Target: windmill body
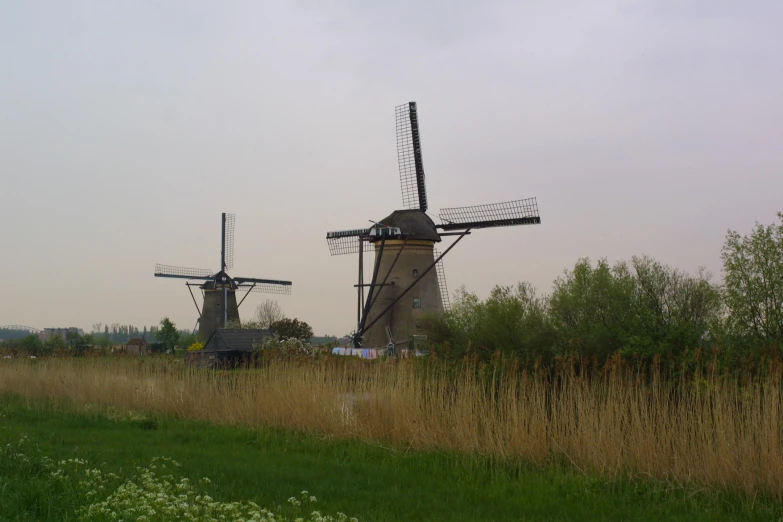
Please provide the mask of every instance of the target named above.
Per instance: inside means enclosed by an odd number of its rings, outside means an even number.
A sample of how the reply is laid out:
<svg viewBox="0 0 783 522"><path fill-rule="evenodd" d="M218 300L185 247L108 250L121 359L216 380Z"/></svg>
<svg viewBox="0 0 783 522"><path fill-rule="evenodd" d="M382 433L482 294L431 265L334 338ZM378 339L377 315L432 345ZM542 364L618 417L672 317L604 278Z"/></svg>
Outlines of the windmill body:
<svg viewBox="0 0 783 522"><path fill-rule="evenodd" d="M441 208L438 224L426 213L428 206L417 109L415 101L396 107L396 121L398 160L404 210L395 211L369 228L327 232L327 241L332 255L359 254L357 293L357 326L354 336L354 346L394 347L408 343L422 333L420 315L430 312L440 313L450 305L441 259L460 241L474 229L537 224L541 222L535 198L477 206ZM369 283L365 283L363 253L374 251L375 257ZM458 236L441 255L435 247L446 236Z"/></svg>
<svg viewBox="0 0 783 522"><path fill-rule="evenodd" d="M226 270L233 268L234 229L235 215L222 213L220 270L216 272L206 269L199 269L157 264L155 268L155 277L185 279L191 281L204 281L201 283L185 282L200 316L197 321L200 339L207 341L218 328L225 328L230 321L239 324L238 308L250 292L258 292L278 294L290 294L292 285L290 281L275 280L245 277L231 277ZM192 290L194 286L199 288L203 295L202 307L199 308ZM237 292L244 293L241 301L237 302Z"/></svg>
<svg viewBox="0 0 783 522"><path fill-rule="evenodd" d="M412 285L411 291L396 303L366 332L365 339L367 346L385 346L389 341L386 329L388 326L396 339L408 339L416 335L422 335L420 315L426 312L443 312L443 299L436 272L432 270L422 275L426 268L434 263L435 244L441 241L432 219L423 212L417 209L396 211L381 221L383 224L407 231L407 238L387 239L384 243L384 254L380 253L381 241L372 242L376 259L380 258L378 273L383 274L390 273L386 286L376 287L377 299L368 310L368 322L373 320L398 297L401 291Z"/></svg>
<svg viewBox="0 0 783 522"><path fill-rule="evenodd" d="M199 338L206 339L218 328L222 328L224 324L224 315L227 323L240 325L240 319L238 309L238 303L236 295L237 285L226 285L225 306L223 304L224 297L223 286L215 283L215 281L208 281L199 287L203 294L203 304L201 310L201 314L198 324Z"/></svg>

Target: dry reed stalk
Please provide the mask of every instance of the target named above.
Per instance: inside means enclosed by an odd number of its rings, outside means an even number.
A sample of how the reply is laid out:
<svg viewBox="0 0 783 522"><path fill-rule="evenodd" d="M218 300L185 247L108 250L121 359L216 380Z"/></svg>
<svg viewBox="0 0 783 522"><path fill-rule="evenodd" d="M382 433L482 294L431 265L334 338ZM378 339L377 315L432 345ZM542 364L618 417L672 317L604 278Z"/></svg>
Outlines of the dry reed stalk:
<svg viewBox="0 0 783 522"><path fill-rule="evenodd" d="M476 366L466 362L460 369L433 363L424 368L412 362L359 364L355 361L274 362L260 369L226 372L185 369L180 362L162 359L96 359L0 360L0 391L31 398L64 398L76 404L110 407L126 412L147 411L169 416L258 427L269 426L314 432L340 437L354 437L416 449L434 448L540 462L552 455L560 455L578 468L609 474L637 474L683 482L696 482L751 494L765 493L783 500L783 454L780 368L741 385L734 379L696 375L672 381L653 371L649 379L622 367L587 378L566 365L551 375L504 369L487 378L480 378Z"/></svg>

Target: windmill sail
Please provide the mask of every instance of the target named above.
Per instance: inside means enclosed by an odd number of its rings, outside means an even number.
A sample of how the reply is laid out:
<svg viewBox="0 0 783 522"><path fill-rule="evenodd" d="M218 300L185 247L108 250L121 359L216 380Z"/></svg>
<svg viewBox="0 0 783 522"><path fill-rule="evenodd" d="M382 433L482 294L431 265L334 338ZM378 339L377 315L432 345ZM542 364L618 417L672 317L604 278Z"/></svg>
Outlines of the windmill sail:
<svg viewBox="0 0 783 522"><path fill-rule="evenodd" d="M187 279L202 279L206 280L211 279L214 277L212 270L204 269L182 267L160 264L156 264L154 276L157 277L182 278Z"/></svg>
<svg viewBox="0 0 783 522"><path fill-rule="evenodd" d="M330 252L332 256L358 253L361 247L366 252L373 250L374 248L372 243L360 239L370 233L369 227L363 229L357 229L328 232L326 237Z"/></svg>
<svg viewBox="0 0 783 522"><path fill-rule="evenodd" d="M403 202L403 206L407 209L418 209L424 211L428 209L421 146L421 138L419 128L416 101L395 107L398 161Z"/></svg>
<svg viewBox="0 0 783 522"><path fill-rule="evenodd" d="M225 214L223 237L223 246L225 254L225 269L229 270L233 268L234 256L234 241L235 219L235 214Z"/></svg>
<svg viewBox="0 0 783 522"><path fill-rule="evenodd" d="M444 310L449 311L451 308L450 301L442 258L436 263L436 270L439 286L443 307ZM435 259L441 256L438 249L433 249Z"/></svg>
<svg viewBox="0 0 783 522"><path fill-rule="evenodd" d="M445 231L452 230L461 230L469 228L473 229L508 226L541 224L536 198L525 199L492 204L463 207L447 208L441 209L439 216L444 223L437 226Z"/></svg>
<svg viewBox="0 0 783 522"><path fill-rule="evenodd" d="M283 284L268 282L253 282L251 283L243 283L238 285L238 289L248 292L257 292L271 294L290 295L292 286L290 282L287 285Z"/></svg>

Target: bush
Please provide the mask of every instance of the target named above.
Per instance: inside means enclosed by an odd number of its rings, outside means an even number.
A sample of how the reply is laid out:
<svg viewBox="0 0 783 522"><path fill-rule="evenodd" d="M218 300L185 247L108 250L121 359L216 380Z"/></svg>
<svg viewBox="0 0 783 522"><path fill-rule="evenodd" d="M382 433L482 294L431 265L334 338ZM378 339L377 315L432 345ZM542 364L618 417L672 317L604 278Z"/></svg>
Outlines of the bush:
<svg viewBox="0 0 783 522"><path fill-rule="evenodd" d="M308 342L294 338L284 339L276 336L274 337L268 337L264 339L260 343L256 343L254 347L256 352L264 359L284 359L300 357L315 357L319 352Z"/></svg>
<svg viewBox="0 0 783 522"><path fill-rule="evenodd" d="M546 298L537 296L535 289L529 284L521 283L514 287L495 287L487 300L482 301L474 294L466 292L463 288L458 291L456 301L450 312L443 314L425 314L422 318L422 323L434 352L459 358L472 353L485 360L497 353L522 357L551 357L556 334L548 319Z"/></svg>
<svg viewBox="0 0 783 522"><path fill-rule="evenodd" d="M292 338L307 341L313 337L313 330L306 322L296 319L284 318L274 322L270 326L270 328L275 335L281 338L287 339Z"/></svg>
<svg viewBox="0 0 783 522"><path fill-rule="evenodd" d="M196 341L189 346L187 347L187 351L190 351L189 352L202 350L204 347L204 343L200 341Z"/></svg>
<svg viewBox="0 0 783 522"><path fill-rule="evenodd" d="M649 257L634 257L630 263L622 262L610 267L606 260L600 260L594 267L587 258L579 260L572 271L567 271L556 280L551 296L539 296L532 284L520 283L515 287L495 287L488 298L483 300L461 288L452 310L440 315L426 314L421 321L435 353L452 357L474 356L487 361L496 354L529 360L551 361L553 357L574 354L604 362L617 351L631 357L651 358L664 353L678 353L704 345L709 333L718 330L723 311L720 289L710 282L710 274L701 269L695 277L661 264Z"/></svg>

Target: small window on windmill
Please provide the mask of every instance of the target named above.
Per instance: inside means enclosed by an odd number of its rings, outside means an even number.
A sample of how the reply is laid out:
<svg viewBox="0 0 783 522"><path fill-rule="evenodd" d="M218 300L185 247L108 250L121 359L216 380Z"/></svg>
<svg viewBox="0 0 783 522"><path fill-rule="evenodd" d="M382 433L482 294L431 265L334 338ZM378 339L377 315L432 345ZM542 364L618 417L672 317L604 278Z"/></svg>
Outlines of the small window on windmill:
<svg viewBox="0 0 783 522"><path fill-rule="evenodd" d="M421 308L421 303L420 298L413 298L413 308Z"/></svg>
<svg viewBox="0 0 783 522"><path fill-rule="evenodd" d="M416 269L415 268L412 272L412 277L415 279L419 277L419 271Z"/></svg>

